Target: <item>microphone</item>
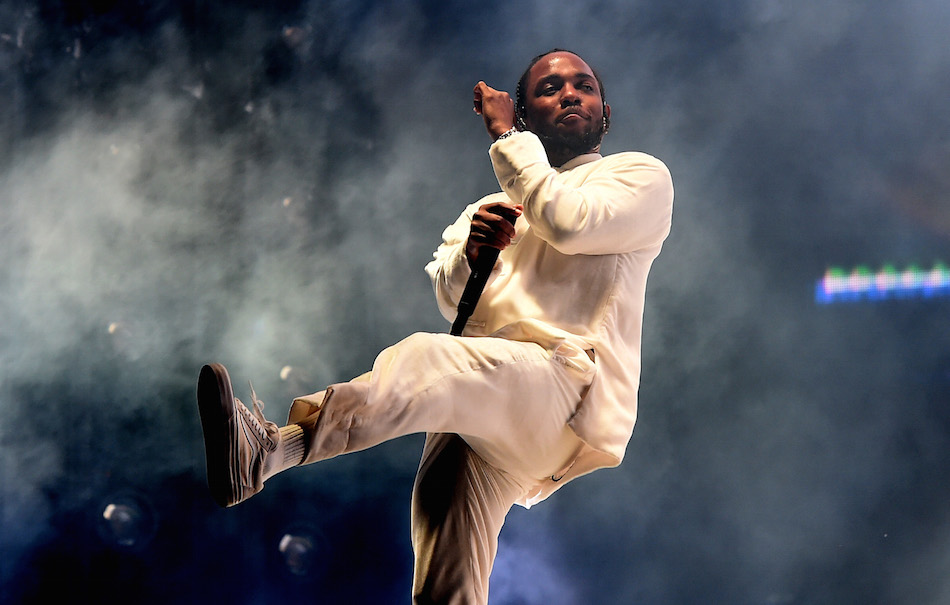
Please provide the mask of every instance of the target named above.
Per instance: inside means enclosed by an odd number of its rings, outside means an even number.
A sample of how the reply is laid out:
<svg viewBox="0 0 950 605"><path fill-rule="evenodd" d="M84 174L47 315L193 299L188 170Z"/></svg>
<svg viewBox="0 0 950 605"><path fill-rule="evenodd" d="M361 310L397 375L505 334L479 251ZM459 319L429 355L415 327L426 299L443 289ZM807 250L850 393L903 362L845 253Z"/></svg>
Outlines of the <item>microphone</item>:
<svg viewBox="0 0 950 605"><path fill-rule="evenodd" d="M473 313L500 252L498 248L482 247L479 253L458 304L458 311L457 316L451 327L450 334L454 336L460 336L468 320ZM500 215L511 224L514 225L516 218L509 213L504 213Z"/></svg>

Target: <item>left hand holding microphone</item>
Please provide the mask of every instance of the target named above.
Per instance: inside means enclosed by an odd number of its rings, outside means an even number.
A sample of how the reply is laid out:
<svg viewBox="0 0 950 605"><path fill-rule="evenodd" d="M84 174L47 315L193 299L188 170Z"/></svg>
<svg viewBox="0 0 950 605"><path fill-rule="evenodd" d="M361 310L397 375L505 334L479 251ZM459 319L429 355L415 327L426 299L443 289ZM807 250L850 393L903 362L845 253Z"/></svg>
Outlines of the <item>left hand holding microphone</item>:
<svg viewBox="0 0 950 605"><path fill-rule="evenodd" d="M471 223L469 236L466 245L466 254L471 267L475 268L480 251L484 248L492 248L496 258L498 251L505 249L510 244L516 233L514 224L523 211L523 205L504 202L495 202L482 205L476 212Z"/></svg>

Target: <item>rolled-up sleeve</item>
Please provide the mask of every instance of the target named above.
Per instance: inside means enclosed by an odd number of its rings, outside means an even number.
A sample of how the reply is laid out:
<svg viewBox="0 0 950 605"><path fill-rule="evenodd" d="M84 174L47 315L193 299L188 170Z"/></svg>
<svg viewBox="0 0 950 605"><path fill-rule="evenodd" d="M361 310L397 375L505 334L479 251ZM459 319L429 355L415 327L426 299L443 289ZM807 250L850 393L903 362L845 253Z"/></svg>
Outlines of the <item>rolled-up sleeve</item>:
<svg viewBox="0 0 950 605"><path fill-rule="evenodd" d="M670 229L673 194L673 185L669 171L661 161L647 154L632 152L614 154L597 161L603 164L579 185L571 186L558 181L556 170L550 166L540 140L533 133L523 132L496 142L489 151L498 182L513 203L523 204L525 219L537 235L563 254L613 254L630 252L656 245L665 239Z"/></svg>

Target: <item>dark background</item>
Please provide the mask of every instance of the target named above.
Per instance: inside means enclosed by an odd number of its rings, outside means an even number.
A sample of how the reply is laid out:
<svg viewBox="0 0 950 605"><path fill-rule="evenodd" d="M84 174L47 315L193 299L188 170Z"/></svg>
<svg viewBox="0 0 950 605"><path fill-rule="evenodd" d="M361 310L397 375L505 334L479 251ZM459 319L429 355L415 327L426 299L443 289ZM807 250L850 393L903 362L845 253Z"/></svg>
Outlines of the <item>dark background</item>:
<svg viewBox="0 0 950 605"><path fill-rule="evenodd" d="M202 445L193 392L199 366L210 359L228 364L240 397L250 377L271 418L281 421L291 398L367 371L377 351L417 330L447 331L422 268L463 205L497 189L486 152L490 140L471 108L471 89L478 79L511 90L531 56L556 46L575 49L601 72L614 114L604 151L644 150L667 162L677 188L674 229L651 275L646 313L640 419L623 466L575 481L535 509L510 513L492 580L492 602L497 605L758 604L941 604L950 602L950 360L947 299L815 305L814 285L828 267L930 266L949 259L950 5L936 0L482 2L442 2L151 0L4 0L0 13L0 602L47 603L64 592L81 603L406 603L410 586L409 493L422 442L419 435L279 476L254 500L219 511L205 492ZM293 536L311 559L287 559Z"/></svg>

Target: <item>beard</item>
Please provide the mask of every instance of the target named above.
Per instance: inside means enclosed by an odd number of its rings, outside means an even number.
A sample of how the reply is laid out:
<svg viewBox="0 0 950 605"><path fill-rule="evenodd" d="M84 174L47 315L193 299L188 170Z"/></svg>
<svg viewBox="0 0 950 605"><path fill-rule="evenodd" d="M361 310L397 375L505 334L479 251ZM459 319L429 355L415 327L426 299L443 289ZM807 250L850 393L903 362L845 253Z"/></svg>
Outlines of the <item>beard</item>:
<svg viewBox="0 0 950 605"><path fill-rule="evenodd" d="M556 127L551 128L539 129L534 132L541 141L549 157L561 157L571 158L596 151L599 147L606 132L606 126L603 120L599 120L595 128L576 134L559 132Z"/></svg>

